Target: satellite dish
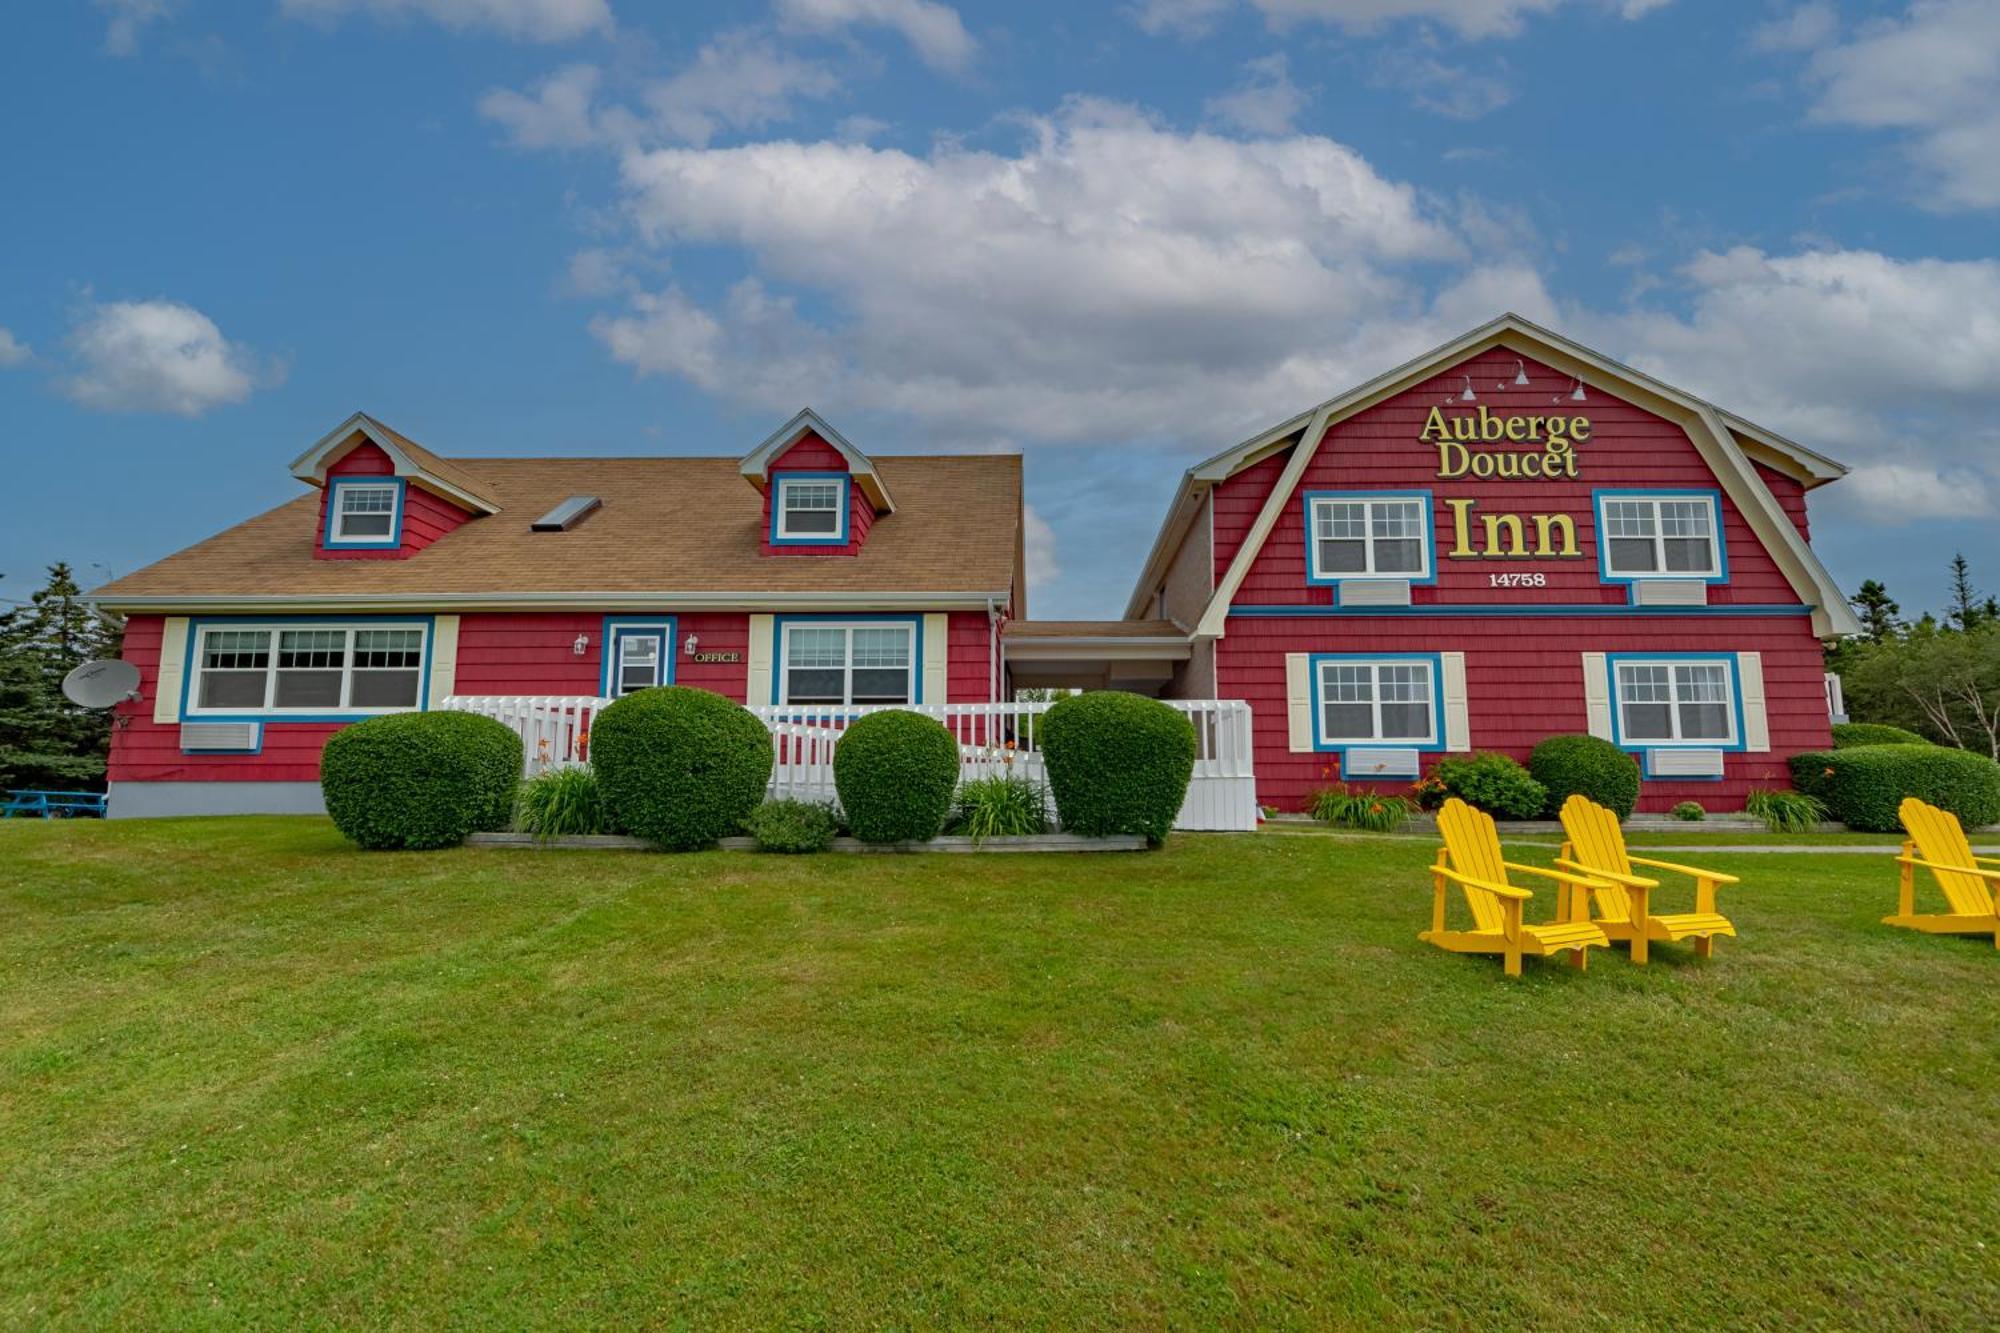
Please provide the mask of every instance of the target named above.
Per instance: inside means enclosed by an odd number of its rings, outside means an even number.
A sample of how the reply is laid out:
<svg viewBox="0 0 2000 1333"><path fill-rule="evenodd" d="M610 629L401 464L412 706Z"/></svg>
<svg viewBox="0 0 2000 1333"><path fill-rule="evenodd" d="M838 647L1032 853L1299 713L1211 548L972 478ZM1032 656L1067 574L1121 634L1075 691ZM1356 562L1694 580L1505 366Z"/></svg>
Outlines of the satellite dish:
<svg viewBox="0 0 2000 1333"><path fill-rule="evenodd" d="M131 663L116 659L86 661L68 673L62 683L62 693L71 702L86 709L104 709L126 700L139 699L140 672Z"/></svg>

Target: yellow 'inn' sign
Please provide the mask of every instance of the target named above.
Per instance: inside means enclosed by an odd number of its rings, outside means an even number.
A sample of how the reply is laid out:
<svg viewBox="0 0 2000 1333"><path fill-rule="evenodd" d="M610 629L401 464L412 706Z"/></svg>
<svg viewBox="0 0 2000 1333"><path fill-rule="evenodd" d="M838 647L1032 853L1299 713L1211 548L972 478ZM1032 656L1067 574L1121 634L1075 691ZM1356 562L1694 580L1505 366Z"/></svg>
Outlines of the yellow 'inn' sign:
<svg viewBox="0 0 2000 1333"><path fill-rule="evenodd" d="M1534 415L1499 417L1482 404L1475 413L1448 419L1441 408L1432 407L1419 438L1438 449L1438 478L1445 480L1461 478L1513 480L1573 479L1579 475L1575 445L1589 439L1593 428L1588 416ZM1445 555L1457 559L1493 559L1582 558L1574 516L1567 514L1479 514L1474 525L1475 499L1446 497L1443 502L1452 515L1452 543Z"/></svg>

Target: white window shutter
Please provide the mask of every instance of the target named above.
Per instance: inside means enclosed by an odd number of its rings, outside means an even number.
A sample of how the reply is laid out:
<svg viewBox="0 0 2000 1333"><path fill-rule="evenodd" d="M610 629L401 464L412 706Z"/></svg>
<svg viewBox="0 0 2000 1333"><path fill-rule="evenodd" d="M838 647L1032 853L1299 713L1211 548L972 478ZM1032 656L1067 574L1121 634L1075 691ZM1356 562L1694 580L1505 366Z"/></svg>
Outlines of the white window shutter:
<svg viewBox="0 0 2000 1333"><path fill-rule="evenodd" d="M1441 653L1443 707L1444 711L1443 730L1446 751L1462 752L1471 750L1465 656L1463 652L1452 651Z"/></svg>
<svg viewBox="0 0 2000 1333"><path fill-rule="evenodd" d="M1286 679L1289 752L1306 753L1314 751L1310 675L1310 654L1286 654Z"/></svg>
<svg viewBox="0 0 2000 1333"><path fill-rule="evenodd" d="M1764 682L1760 652L1741 652L1736 655L1738 684L1743 720L1745 750L1750 752L1767 753L1771 750Z"/></svg>
<svg viewBox="0 0 2000 1333"><path fill-rule="evenodd" d="M944 613L930 613L923 616L923 658L920 702L926 705L942 705L948 701L948 666L949 660L948 615Z"/></svg>
<svg viewBox="0 0 2000 1333"><path fill-rule="evenodd" d="M764 706L776 701L773 693L774 673L774 658L776 650L774 617L770 615L750 615L749 620L747 662L746 704L751 707Z"/></svg>
<svg viewBox="0 0 2000 1333"><path fill-rule="evenodd" d="M167 617L163 623L159 658L156 673L154 719L156 723L169 724L179 723L189 634L189 620L185 617Z"/></svg>
<svg viewBox="0 0 2000 1333"><path fill-rule="evenodd" d="M460 620L457 615L437 615L434 620L430 646L429 677L429 689L425 707L431 710L440 709L446 699L456 692L456 665Z"/></svg>
<svg viewBox="0 0 2000 1333"><path fill-rule="evenodd" d="M1609 740L1613 739L1611 693L1606 654L1601 652L1584 652L1582 656L1584 693L1587 715L1587 728L1590 735Z"/></svg>

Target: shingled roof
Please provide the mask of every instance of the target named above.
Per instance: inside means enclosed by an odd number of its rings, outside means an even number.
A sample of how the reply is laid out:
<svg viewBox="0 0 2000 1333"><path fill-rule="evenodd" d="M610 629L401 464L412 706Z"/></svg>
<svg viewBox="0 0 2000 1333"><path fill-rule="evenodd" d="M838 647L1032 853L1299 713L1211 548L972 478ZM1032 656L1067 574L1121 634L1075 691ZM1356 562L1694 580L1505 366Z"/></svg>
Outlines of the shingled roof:
<svg viewBox="0 0 2000 1333"><path fill-rule="evenodd" d="M107 585L93 595L109 609L226 605L373 606L531 605L541 602L580 606L724 605L737 596L755 605L796 596L802 604L870 603L951 594L953 601L1007 596L1014 588L1021 544L1022 465L1017 455L876 457L874 464L898 498L896 511L875 523L860 553L852 556L764 555L762 504L732 458L497 458L441 460L427 454L425 463L473 481L497 511L472 519L406 560L314 559L320 494L307 494ZM603 507L569 532L531 532L532 521L574 494L601 496Z"/></svg>

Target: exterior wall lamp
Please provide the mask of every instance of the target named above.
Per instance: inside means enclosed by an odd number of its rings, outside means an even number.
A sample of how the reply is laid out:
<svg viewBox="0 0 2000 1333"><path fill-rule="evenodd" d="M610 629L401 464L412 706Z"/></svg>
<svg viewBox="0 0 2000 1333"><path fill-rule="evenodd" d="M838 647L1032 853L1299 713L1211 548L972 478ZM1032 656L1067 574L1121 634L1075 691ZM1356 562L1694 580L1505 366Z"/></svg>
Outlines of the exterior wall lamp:
<svg viewBox="0 0 2000 1333"><path fill-rule="evenodd" d="M579 633L571 645L573 654L578 657L584 656L588 653L589 643L587 634Z"/></svg>

